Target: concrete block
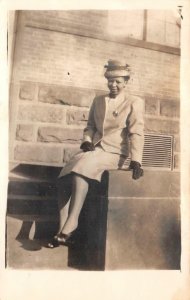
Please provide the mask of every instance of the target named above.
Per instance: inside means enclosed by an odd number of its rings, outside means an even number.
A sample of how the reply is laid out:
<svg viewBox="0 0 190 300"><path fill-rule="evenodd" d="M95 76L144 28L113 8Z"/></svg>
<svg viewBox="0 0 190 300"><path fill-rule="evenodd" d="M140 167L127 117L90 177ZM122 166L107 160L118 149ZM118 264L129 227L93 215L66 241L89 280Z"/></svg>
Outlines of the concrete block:
<svg viewBox="0 0 190 300"><path fill-rule="evenodd" d="M68 162L71 158L73 156L78 152L79 152L80 148L79 150L79 147L72 148L70 147L71 148L66 148L64 149L64 153L63 158L64 162Z"/></svg>
<svg viewBox="0 0 190 300"><path fill-rule="evenodd" d="M175 101L162 101L160 104L160 114L161 116L174 117L179 117L180 115L180 103Z"/></svg>
<svg viewBox="0 0 190 300"><path fill-rule="evenodd" d="M180 152L180 147L181 149L180 144L180 137L178 136L174 136L174 152Z"/></svg>
<svg viewBox="0 0 190 300"><path fill-rule="evenodd" d="M21 124L17 125L16 135L16 139L22 141L33 141L34 137L34 129L33 125L24 124Z"/></svg>
<svg viewBox="0 0 190 300"><path fill-rule="evenodd" d="M67 124L76 124L80 125L82 124L86 125L86 123L88 119L88 113L89 115L88 111L75 111L77 110L73 111L69 110L68 112L67 110L66 121L67 119Z"/></svg>
<svg viewBox="0 0 190 300"><path fill-rule="evenodd" d="M18 119L24 121L42 122L57 123L61 123L64 117L64 114L62 109L60 108L52 107L48 107L36 105L28 106L30 105L24 106L25 105L21 105L19 106Z"/></svg>
<svg viewBox="0 0 190 300"><path fill-rule="evenodd" d="M62 149L57 147L45 147L45 145L28 145L24 144L22 145L16 145L15 149L14 150L14 158L15 160L19 160L20 162L24 161L31 162L37 162L54 163L58 163L62 161Z"/></svg>
<svg viewBox="0 0 190 300"><path fill-rule="evenodd" d="M157 115L158 113L158 100L153 98L147 97L145 97L145 112L146 114Z"/></svg>
<svg viewBox="0 0 190 300"><path fill-rule="evenodd" d="M180 155L179 154L175 154L174 157L174 168L176 169L180 169Z"/></svg>
<svg viewBox="0 0 190 300"><path fill-rule="evenodd" d="M162 198L158 199L140 199L136 198L128 199L118 199L117 197L109 199L106 249L105 270L111 270L134 269L180 269L180 220L179 216L180 206L179 201L172 199L163 200Z"/></svg>
<svg viewBox="0 0 190 300"><path fill-rule="evenodd" d="M48 103L57 104L69 105L73 105L81 107L89 107L91 104L95 96L95 92L93 90L82 88L78 88L71 86L47 86L43 85L39 87L39 96L38 94L39 101Z"/></svg>
<svg viewBox="0 0 190 300"><path fill-rule="evenodd" d="M145 132L150 133L170 134L178 134L179 132L179 122L177 121L170 120L166 120L154 119L146 118L145 121Z"/></svg>
<svg viewBox="0 0 190 300"><path fill-rule="evenodd" d="M36 88L36 83L30 82L21 82L20 89L19 98L22 100L34 100L35 96Z"/></svg>
<svg viewBox="0 0 190 300"><path fill-rule="evenodd" d="M180 198L179 173L175 172L159 172L153 171L145 172L144 177L136 181L131 178L131 172L121 171L117 171L104 172L102 183L89 190L89 196L86 200L82 211L80 227L82 243L74 250L69 249L70 262L76 267L76 256L79 260L83 256L84 268L88 270L116 270L139 269L180 269Z"/></svg>
<svg viewBox="0 0 190 300"><path fill-rule="evenodd" d="M69 129L58 127L40 127L38 131L38 141L45 142L54 142L61 143L65 142L72 143L78 143L82 140L83 134L83 130L81 129Z"/></svg>
<svg viewBox="0 0 190 300"><path fill-rule="evenodd" d="M180 190L179 173L162 171L158 172L152 171L146 172L143 178L137 181L131 179L131 172L111 171L109 173L108 202L107 229L105 264L105 270L132 269L180 269L180 252L181 248L180 241Z"/></svg>
<svg viewBox="0 0 190 300"><path fill-rule="evenodd" d="M114 170L109 172L109 197L149 197L153 198L158 197L180 197L180 175L178 172L164 171L156 171L144 170L144 176L137 180L133 180L131 171L119 170ZM176 187L174 190L174 186Z"/></svg>

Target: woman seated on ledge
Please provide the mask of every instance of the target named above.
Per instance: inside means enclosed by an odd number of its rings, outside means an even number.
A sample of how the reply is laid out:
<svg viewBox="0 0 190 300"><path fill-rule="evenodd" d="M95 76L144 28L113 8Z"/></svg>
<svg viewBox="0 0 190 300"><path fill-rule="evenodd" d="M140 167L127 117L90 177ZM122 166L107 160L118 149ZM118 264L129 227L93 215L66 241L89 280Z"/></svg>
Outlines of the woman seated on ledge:
<svg viewBox="0 0 190 300"><path fill-rule="evenodd" d="M107 65L105 66L106 70L105 74L110 92L108 95L96 97L93 102L90 111L87 126L84 130L84 138L80 147L81 151L71 158L71 159L62 170L59 176L60 185L62 191L58 193L58 201L60 217L59 230L57 234L48 245L49 248L57 247L60 245L69 245L73 239L73 235L77 228L79 216L88 191L89 184L89 180L101 181L102 174L105 170L121 168L129 154L129 139L130 141L130 150L131 162L129 167L132 171L132 175L133 179L138 179L143 175L143 171L141 165L144 141L144 104L141 98L130 95L126 90L127 83L130 77L129 65L120 62L115 60L109 60ZM71 181L65 179L68 174L72 177ZM69 210L67 210L66 205L70 199ZM70 182L73 184L70 186Z"/></svg>

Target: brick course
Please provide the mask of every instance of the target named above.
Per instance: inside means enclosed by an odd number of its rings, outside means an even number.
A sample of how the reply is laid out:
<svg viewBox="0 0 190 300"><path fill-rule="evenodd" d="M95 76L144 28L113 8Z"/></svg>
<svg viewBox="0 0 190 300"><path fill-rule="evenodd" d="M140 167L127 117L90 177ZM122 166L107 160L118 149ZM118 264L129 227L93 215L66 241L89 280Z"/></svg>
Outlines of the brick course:
<svg viewBox="0 0 190 300"><path fill-rule="evenodd" d="M52 107L47 107L36 105L31 105L33 106L27 105L28 106L22 105L20 105L19 108L18 116L18 120L27 121L38 122L57 123L61 123L64 119L64 113L62 108Z"/></svg>
<svg viewBox="0 0 190 300"><path fill-rule="evenodd" d="M23 144L21 145L16 145L15 149L14 150L14 159L19 161L34 162L32 163L39 162L51 163L61 163L62 161L62 150L61 148L53 147L46 147L43 145L31 145Z"/></svg>
<svg viewBox="0 0 190 300"><path fill-rule="evenodd" d="M79 143L82 139L83 134L83 130L79 129L70 129L55 127L40 127L38 131L38 141L45 142L54 142L61 143L65 142L72 143Z"/></svg>
<svg viewBox="0 0 190 300"><path fill-rule="evenodd" d="M170 134L178 134L179 132L179 122L170 120L151 119L149 119L147 118L145 121L145 132L150 133Z"/></svg>
<svg viewBox="0 0 190 300"><path fill-rule="evenodd" d="M82 124L86 125L86 123L88 119L88 113L89 115L88 111L82 111L72 110L74 111L68 110L67 113L66 117L67 123L68 124L76 124L80 125Z"/></svg>
<svg viewBox="0 0 190 300"><path fill-rule="evenodd" d="M180 137L178 136L174 136L174 151L176 152L180 152Z"/></svg>
<svg viewBox="0 0 190 300"><path fill-rule="evenodd" d="M176 169L180 169L180 155L179 154L175 154L174 157L174 168Z"/></svg>
<svg viewBox="0 0 190 300"><path fill-rule="evenodd" d="M159 104L158 100L152 97L147 97L146 95L145 100L145 112L146 114L157 115L158 113L158 108Z"/></svg>
<svg viewBox="0 0 190 300"><path fill-rule="evenodd" d="M175 101L164 101L160 103L160 115L170 117L178 117L179 119L180 113L180 103Z"/></svg>
<svg viewBox="0 0 190 300"><path fill-rule="evenodd" d="M17 125L16 135L16 139L22 141L33 141L34 139L34 126L32 125L24 124L21 124Z"/></svg>
<svg viewBox="0 0 190 300"><path fill-rule="evenodd" d="M65 148L63 154L64 152L63 158L64 156L64 162L68 162L72 156L76 154L78 151L79 153L80 148L79 145L78 147L72 148L71 147Z"/></svg>
<svg viewBox="0 0 190 300"><path fill-rule="evenodd" d="M36 83L26 82L21 82L20 87L20 91L19 96L21 100L34 100L35 97Z"/></svg>
<svg viewBox="0 0 190 300"><path fill-rule="evenodd" d="M81 107L88 107L91 105L92 101L95 96L95 92L92 90L87 89L77 88L70 86L40 86L39 89L39 96L38 94L39 101L48 103L57 104L69 105L73 105Z"/></svg>

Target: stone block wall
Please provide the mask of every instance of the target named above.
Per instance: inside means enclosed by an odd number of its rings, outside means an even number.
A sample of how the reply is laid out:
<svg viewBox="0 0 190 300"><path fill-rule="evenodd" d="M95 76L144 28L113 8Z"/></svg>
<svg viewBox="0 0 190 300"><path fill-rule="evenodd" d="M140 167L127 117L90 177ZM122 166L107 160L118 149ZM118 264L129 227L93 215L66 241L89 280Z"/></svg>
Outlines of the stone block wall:
<svg viewBox="0 0 190 300"><path fill-rule="evenodd" d="M69 89L58 85L44 85L36 82L22 81L19 88L18 95L18 104L16 131L14 153L14 160L31 163L46 163L52 165L58 164L59 165L68 160L70 156L68 152L74 155L74 152L79 150L79 146L83 135L83 130L88 118L89 108L93 99L96 95L95 91L87 90L81 88L77 89L70 87Z"/></svg>
<svg viewBox="0 0 190 300"><path fill-rule="evenodd" d="M149 21L153 22L151 10L146 14L142 11L132 11L133 17L129 18L126 27L125 22L127 12L123 13L123 17L114 28L111 20L117 17L118 12L101 11L20 11L18 17L17 32L10 93L10 161L18 163L26 163L48 165L61 165L70 158L73 153L78 150L81 142L83 129L86 123L90 106L94 97L107 92L107 87L103 67L109 58L124 58L132 67L132 77L129 83L130 92L144 98L146 115L145 132L170 135L174 137L174 168L179 169L180 140L179 135L179 117L180 113L179 90L179 68L180 64L179 47L179 30L173 20L169 22L168 12L158 18L157 23L172 24L167 26L167 31L159 31L155 24L156 40L153 39L152 28ZM135 16L139 20L135 31L131 29ZM171 31L174 36L170 40Z"/></svg>

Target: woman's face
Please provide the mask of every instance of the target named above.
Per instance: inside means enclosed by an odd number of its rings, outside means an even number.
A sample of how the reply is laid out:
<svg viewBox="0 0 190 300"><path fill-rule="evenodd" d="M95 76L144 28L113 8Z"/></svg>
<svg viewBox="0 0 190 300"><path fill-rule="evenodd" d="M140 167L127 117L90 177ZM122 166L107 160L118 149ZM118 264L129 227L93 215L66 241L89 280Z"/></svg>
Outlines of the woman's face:
<svg viewBox="0 0 190 300"><path fill-rule="evenodd" d="M127 83L127 82L124 77L111 77L109 78L108 79L108 87L110 91L110 95L114 97L116 97L125 87Z"/></svg>

